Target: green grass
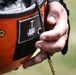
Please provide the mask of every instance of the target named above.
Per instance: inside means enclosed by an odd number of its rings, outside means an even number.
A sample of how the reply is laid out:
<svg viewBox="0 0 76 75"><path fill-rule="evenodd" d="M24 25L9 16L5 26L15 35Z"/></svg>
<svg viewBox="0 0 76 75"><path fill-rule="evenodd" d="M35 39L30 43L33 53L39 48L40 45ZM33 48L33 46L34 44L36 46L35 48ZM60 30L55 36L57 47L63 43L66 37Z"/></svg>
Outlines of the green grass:
<svg viewBox="0 0 76 75"><path fill-rule="evenodd" d="M69 46L68 53L64 56L60 53L55 54L52 58L55 70L56 70L56 75L76 75L76 32L75 34L76 30L76 0L63 0L67 3L67 7L70 9L70 20L71 28L70 37ZM21 66L17 71L13 71L9 73L3 75L52 75L51 72L50 68L48 64L47 60L46 60L44 61L40 64L36 65L26 69L23 69Z"/></svg>

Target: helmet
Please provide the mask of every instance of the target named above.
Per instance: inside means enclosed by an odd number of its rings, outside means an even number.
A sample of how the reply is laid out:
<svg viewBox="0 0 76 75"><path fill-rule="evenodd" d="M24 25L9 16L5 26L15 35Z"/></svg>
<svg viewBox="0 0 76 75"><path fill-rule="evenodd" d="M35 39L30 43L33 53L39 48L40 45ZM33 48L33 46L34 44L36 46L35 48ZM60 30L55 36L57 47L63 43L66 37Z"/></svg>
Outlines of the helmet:
<svg viewBox="0 0 76 75"><path fill-rule="evenodd" d="M35 46L34 46L36 41L39 40L39 36L43 29L43 26L41 25L40 16L43 17L42 20L42 25L44 21L44 20L46 1L46 0L0 0L3 2L0 2L0 74L2 74L13 70L17 68L21 65L26 61L30 59L33 54L36 50ZM37 1L37 2L39 5L41 12L41 16L40 14L38 8L37 10L38 6L37 8L35 1Z"/></svg>

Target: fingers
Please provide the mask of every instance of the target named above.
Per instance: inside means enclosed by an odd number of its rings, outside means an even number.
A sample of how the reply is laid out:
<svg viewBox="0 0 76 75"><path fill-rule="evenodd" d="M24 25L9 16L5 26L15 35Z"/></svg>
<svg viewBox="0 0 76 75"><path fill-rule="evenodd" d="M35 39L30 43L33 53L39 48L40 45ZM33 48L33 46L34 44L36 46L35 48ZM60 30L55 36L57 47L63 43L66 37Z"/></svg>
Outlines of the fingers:
<svg viewBox="0 0 76 75"><path fill-rule="evenodd" d="M67 20L67 15L66 11L62 5L60 3L56 2L52 2L51 4L50 2L50 11L47 18L47 22L50 24L55 24L56 23L57 25L57 21L64 19L66 22Z"/></svg>
<svg viewBox="0 0 76 75"><path fill-rule="evenodd" d="M47 58L47 56L45 52L41 51L38 55L25 62L23 65L24 68L26 68L37 64L40 63Z"/></svg>
<svg viewBox="0 0 76 75"><path fill-rule="evenodd" d="M56 29L52 30L45 32L42 34L41 33L40 40L51 41L59 39L63 34L62 33L61 34L59 30Z"/></svg>
<svg viewBox="0 0 76 75"><path fill-rule="evenodd" d="M50 4L50 11L47 18L47 22L50 24L55 24L59 18L61 13L61 9L62 11L60 4L57 2L53 2L51 3Z"/></svg>
<svg viewBox="0 0 76 75"><path fill-rule="evenodd" d="M56 2L52 2L51 4L50 2L50 11L47 18L47 21L51 27L54 23L54 26L52 30L45 32L42 34L41 33L40 40L49 40L58 39L65 34L68 30L67 18L67 14L66 11L60 3Z"/></svg>
<svg viewBox="0 0 76 75"><path fill-rule="evenodd" d="M61 51L64 47L65 45L65 41L66 37L64 36L58 39L59 40L51 41L40 41L36 42L35 46L38 48L39 48L44 51L46 52L53 53Z"/></svg>
<svg viewBox="0 0 76 75"><path fill-rule="evenodd" d="M32 58L24 63L23 67L26 68L30 66L32 66L36 64L40 63L47 58L46 52L51 53L49 54L54 54L55 52L59 52L60 51L64 48L67 37L68 28L67 19L67 15L65 10L61 4L57 2L53 1L55 2L50 3L50 11L47 18L47 22L51 25L55 24L54 25L54 28L51 30L45 32L40 35L40 40L35 43L35 47L38 48L40 48L42 51L36 56Z"/></svg>
<svg viewBox="0 0 76 75"><path fill-rule="evenodd" d="M56 42L52 42L46 43L48 42L40 41L36 42L35 46L38 48L42 49L42 51L37 55L24 63L23 66L24 68L28 68L29 67L37 64L40 63L47 58L46 52L48 52L52 55L56 52L57 52L61 51L65 44L65 40L64 42L65 36L61 37L57 42L55 41ZM41 44L40 48L38 45L40 45Z"/></svg>
<svg viewBox="0 0 76 75"><path fill-rule="evenodd" d="M50 39L50 41L58 39L63 36L63 35L67 33L68 29L68 24L59 24L55 26L54 29L50 30L45 32L40 35L40 40L42 40L49 41ZM65 25L65 26L64 27L64 25Z"/></svg>
<svg viewBox="0 0 76 75"><path fill-rule="evenodd" d="M53 10L51 10L48 15L47 20L48 23L51 24L55 24L59 18L60 16L60 15L57 11Z"/></svg>

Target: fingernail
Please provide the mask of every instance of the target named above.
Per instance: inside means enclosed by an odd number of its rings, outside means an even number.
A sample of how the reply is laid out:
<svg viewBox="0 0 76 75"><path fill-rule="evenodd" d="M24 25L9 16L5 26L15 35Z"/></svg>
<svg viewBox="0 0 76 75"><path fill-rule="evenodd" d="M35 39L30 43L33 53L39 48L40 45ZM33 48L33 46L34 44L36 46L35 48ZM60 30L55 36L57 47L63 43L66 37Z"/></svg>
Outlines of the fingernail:
<svg viewBox="0 0 76 75"><path fill-rule="evenodd" d="M46 39L45 35L43 38L42 36L42 40L46 40Z"/></svg>
<svg viewBox="0 0 76 75"><path fill-rule="evenodd" d="M42 46L43 45L39 44L38 43L37 48L42 48Z"/></svg>
<svg viewBox="0 0 76 75"><path fill-rule="evenodd" d="M49 21L54 22L55 20L56 19L52 16L48 18Z"/></svg>

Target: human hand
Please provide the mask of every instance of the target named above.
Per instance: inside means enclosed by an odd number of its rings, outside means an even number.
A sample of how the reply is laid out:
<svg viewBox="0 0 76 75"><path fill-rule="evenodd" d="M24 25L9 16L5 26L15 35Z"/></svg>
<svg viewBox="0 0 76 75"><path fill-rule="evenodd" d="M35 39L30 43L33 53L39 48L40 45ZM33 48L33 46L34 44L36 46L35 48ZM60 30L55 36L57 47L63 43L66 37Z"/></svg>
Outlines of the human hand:
<svg viewBox="0 0 76 75"><path fill-rule="evenodd" d="M40 63L47 58L46 52L47 52L51 55L52 55L57 52L60 52L64 47L67 39L68 31L68 25L67 20L68 16L67 18L67 13L65 9L60 3L56 2L51 2L50 5L50 9L51 9L47 17L47 22L51 25L49 26L53 26L53 29L42 33L40 36L40 40L36 42L35 47L40 49L42 51L39 53L34 57L29 60L23 64L23 67L26 68L34 65Z"/></svg>

